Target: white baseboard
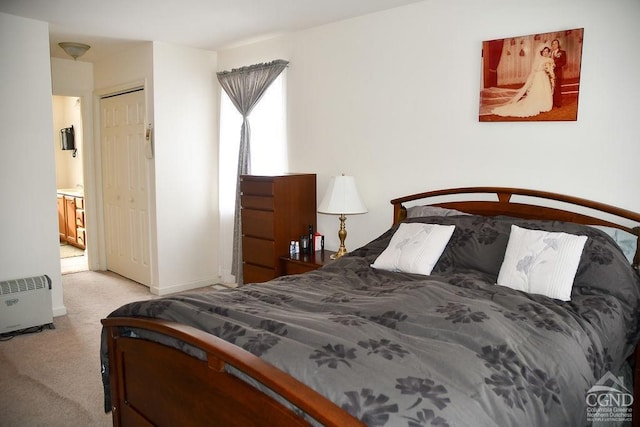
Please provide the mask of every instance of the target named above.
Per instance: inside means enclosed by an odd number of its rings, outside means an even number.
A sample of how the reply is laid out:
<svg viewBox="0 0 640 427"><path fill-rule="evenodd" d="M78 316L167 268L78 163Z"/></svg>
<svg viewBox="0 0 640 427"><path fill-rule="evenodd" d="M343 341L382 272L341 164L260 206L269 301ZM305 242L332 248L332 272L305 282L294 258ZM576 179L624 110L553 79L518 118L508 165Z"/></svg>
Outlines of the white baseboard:
<svg viewBox="0 0 640 427"><path fill-rule="evenodd" d="M55 317L62 316L67 314L67 311L66 306L62 305L63 306L53 307L53 317Z"/></svg>
<svg viewBox="0 0 640 427"><path fill-rule="evenodd" d="M232 272L228 269L221 269L220 274L220 281L221 283L231 287L237 287L237 284L235 276L230 273Z"/></svg>
<svg viewBox="0 0 640 427"><path fill-rule="evenodd" d="M165 287L159 288L155 286L150 286L150 293L160 296L168 295L180 292L187 291L213 285L221 282L220 278L215 279L209 279L187 283L173 285Z"/></svg>

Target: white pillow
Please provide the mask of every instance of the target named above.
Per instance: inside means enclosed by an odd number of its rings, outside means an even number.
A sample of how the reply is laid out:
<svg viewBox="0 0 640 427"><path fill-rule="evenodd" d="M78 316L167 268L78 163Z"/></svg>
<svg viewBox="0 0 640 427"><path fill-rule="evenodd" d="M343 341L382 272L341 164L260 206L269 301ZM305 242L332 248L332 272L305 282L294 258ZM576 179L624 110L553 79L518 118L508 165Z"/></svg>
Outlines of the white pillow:
<svg viewBox="0 0 640 427"><path fill-rule="evenodd" d="M378 269L429 275L443 252L455 229L455 225L446 225L415 223L402 223L395 232L386 249L382 252L371 266Z"/></svg>
<svg viewBox="0 0 640 427"><path fill-rule="evenodd" d="M584 246L587 240L587 236L578 236L560 232L552 232L524 229L512 224L504 260L499 273L497 284L534 294L540 294L564 301L569 301L574 280Z"/></svg>

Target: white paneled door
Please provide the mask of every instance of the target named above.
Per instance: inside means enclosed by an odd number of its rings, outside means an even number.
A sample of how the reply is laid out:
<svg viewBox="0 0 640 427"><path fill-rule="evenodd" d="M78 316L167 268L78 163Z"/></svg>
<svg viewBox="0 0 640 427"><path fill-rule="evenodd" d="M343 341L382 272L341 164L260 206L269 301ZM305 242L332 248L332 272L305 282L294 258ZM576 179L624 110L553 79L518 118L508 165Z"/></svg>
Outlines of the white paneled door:
<svg viewBox="0 0 640 427"><path fill-rule="evenodd" d="M100 99L104 212L107 269L147 286L151 285L150 256L148 182L148 161L145 157L145 95L143 89Z"/></svg>

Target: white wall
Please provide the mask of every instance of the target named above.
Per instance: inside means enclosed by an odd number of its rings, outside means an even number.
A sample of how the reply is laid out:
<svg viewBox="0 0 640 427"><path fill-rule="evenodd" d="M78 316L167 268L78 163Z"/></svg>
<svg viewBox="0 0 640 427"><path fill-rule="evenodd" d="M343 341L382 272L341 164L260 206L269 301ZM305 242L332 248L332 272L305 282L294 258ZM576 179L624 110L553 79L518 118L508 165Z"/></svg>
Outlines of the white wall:
<svg viewBox="0 0 640 427"><path fill-rule="evenodd" d="M56 316L67 313L63 301L59 254L54 158L54 153L51 141L51 130L53 125L51 72L50 71L48 25L42 22L16 17L0 13L0 57L7 59L2 62L0 84L0 126L3 130L0 139L0 193L3 199L0 214L0 227L2 238L0 242L0 281L47 274L52 280L52 306Z"/></svg>
<svg viewBox="0 0 640 427"><path fill-rule="evenodd" d="M153 144L154 158L149 161L151 261L152 269L151 292L161 295L211 284L218 281L218 256L217 241L218 225L217 192L217 89L215 85L216 53L154 42L145 43L95 64L94 80L97 94L104 94L144 83L147 99L147 121L153 128Z"/></svg>
<svg viewBox="0 0 640 427"><path fill-rule="evenodd" d="M291 171L318 173L318 198L322 197L330 176L345 173L355 175L362 196L369 209L369 214L349 217L347 247L352 250L377 236L389 226L393 217L389 199L432 189L476 185L509 186L546 190L592 199L640 212L640 169L637 165L640 154L638 108L640 93L636 72L640 67L640 29L636 22L640 14L640 3L636 0L581 0L518 2L509 0L465 1L431 0L308 30L262 42L219 52L219 69L227 69L278 58L288 59L288 115ZM482 40L577 28L585 28L578 118L577 122L479 123L478 116ZM337 218L318 214L318 229L327 235L327 248L337 248Z"/></svg>
<svg viewBox="0 0 640 427"><path fill-rule="evenodd" d="M217 116L218 95L216 79L217 55L212 52L153 42L154 126L155 164L156 175L155 186L157 220L158 280L151 292L162 294L213 284L218 281L218 188L217 169L218 161Z"/></svg>

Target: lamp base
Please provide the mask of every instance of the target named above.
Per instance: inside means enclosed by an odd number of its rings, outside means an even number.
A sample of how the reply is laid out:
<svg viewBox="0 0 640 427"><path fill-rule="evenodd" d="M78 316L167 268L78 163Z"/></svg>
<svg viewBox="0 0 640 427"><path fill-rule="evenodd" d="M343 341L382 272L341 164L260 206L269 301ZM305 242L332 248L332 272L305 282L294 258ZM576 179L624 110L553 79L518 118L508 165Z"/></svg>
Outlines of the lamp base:
<svg viewBox="0 0 640 427"><path fill-rule="evenodd" d="M336 253L331 255L330 258L334 260L339 258L348 253L348 252L344 246L343 246L339 248L339 249Z"/></svg>
<svg viewBox="0 0 640 427"><path fill-rule="evenodd" d="M340 229L338 235L340 242L340 246L338 250L335 254L330 257L332 259L337 259L341 257L347 253L347 250L344 244L345 238L346 240L347 233L345 225L346 217L344 214L341 214L339 218L340 222Z"/></svg>

